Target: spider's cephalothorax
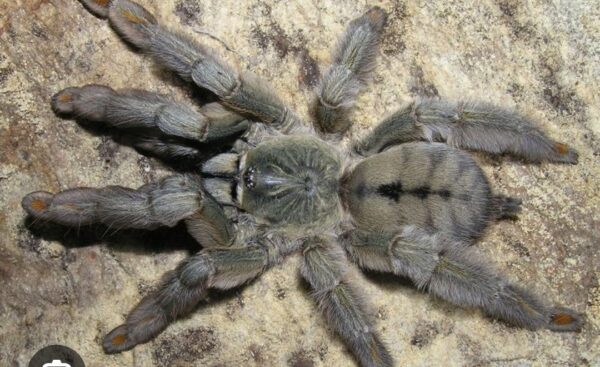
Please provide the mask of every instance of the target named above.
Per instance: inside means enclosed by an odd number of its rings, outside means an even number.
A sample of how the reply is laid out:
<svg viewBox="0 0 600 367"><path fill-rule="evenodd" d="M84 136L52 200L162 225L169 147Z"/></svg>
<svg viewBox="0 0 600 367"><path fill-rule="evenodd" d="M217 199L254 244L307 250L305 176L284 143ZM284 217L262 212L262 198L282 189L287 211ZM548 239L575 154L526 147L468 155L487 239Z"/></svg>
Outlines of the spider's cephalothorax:
<svg viewBox="0 0 600 367"><path fill-rule="evenodd" d="M304 124L272 91L268 85L252 74L239 72L218 58L214 51L182 35L166 30L142 6L127 0L81 0L97 16L109 19L111 26L126 40L184 78L213 93L220 100L195 109L145 91L116 91L106 86L92 85L63 89L51 99L55 112L109 124L131 133L135 147L158 156L192 159L199 156L199 148L216 141L235 141L230 150L202 162L199 173L168 177L135 190L117 186L98 188L76 188L55 194L39 191L24 197L23 206L32 217L73 226L101 223L113 228L153 228L185 222L189 232L203 248L166 275L156 289L139 302L124 323L107 334L102 344L107 354L125 351L154 338L173 321L191 312L206 297L208 289L230 289L251 280L294 251L303 251L302 275L314 289L314 297L330 323L363 366L392 366L392 357L376 332L360 292L353 284L348 257L361 268L389 272L411 279L417 287L460 306L480 308L490 316L524 328L575 332L583 325L583 316L568 308L554 307L485 267L469 248L493 221L518 215L521 201L494 193L481 169L464 149L512 155L528 162L578 163L576 151L549 138L525 118L513 112L485 104L444 102L436 99L416 99L381 122L363 139L355 143L326 142L332 133L337 138L351 126L350 110L372 71L386 12L376 6L351 22L333 54L333 63L321 78L312 107L316 128Z"/></svg>
<svg viewBox="0 0 600 367"><path fill-rule="evenodd" d="M342 171L341 159L336 151L319 139L299 136L275 139L262 144L248 152L243 159L241 169L241 189L239 201L240 208L266 220L271 224L280 224L304 227L322 227L328 223L332 226L337 218L339 203L339 181Z"/></svg>

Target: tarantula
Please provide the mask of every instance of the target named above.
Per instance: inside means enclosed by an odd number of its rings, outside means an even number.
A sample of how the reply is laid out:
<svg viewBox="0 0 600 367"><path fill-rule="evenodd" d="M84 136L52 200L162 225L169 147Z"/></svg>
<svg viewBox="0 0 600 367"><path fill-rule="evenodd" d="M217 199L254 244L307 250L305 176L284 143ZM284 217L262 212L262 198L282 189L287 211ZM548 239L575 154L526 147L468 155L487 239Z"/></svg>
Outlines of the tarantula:
<svg viewBox="0 0 600 367"><path fill-rule="evenodd" d="M581 328L584 316L570 309L552 306L485 267L469 248L493 221L517 216L521 200L493 193L482 170L463 149L511 155L527 162L577 163L577 151L553 140L517 113L490 105L465 102L449 103L434 99L421 99L411 102L382 121L362 140L345 144L339 138L351 125L350 113L361 88L369 81L386 15L382 9L375 6L349 24L332 55L332 63L319 82L312 110L316 126L308 126L274 94L269 85L250 73L239 72L217 57L214 51L186 37L163 28L145 8L129 0L81 0L97 16L108 19L115 31L128 42L183 78L213 93L219 99L196 110L146 91L116 91L106 86L92 85L63 89L52 98L52 108L59 114L102 122L117 128L151 130L155 135L136 135L135 146L158 155L185 158L198 153L190 142L210 143L233 138L230 150L202 162L197 175L175 175L135 190L118 186L99 188L76 188L54 194L40 191L28 194L21 204L31 217L70 226L101 223L111 227L151 229L184 221L189 232L204 248L165 275L160 284L130 312L124 323L105 335L102 346L108 354L128 350L157 336L171 322L193 311L210 289L222 290L243 285L297 250L303 253L302 274L314 291L313 296L329 322L363 366L392 366L393 360L374 328L360 291L353 284L348 258L361 268L391 273L408 278L419 288L459 306L480 308L489 316L523 328L574 332Z"/></svg>

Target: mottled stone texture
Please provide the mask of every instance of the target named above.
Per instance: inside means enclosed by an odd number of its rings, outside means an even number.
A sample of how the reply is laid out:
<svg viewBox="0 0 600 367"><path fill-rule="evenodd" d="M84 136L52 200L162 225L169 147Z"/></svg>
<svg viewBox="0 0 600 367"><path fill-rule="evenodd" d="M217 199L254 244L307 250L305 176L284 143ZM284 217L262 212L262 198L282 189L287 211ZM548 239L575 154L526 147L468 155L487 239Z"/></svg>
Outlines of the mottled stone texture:
<svg viewBox="0 0 600 367"><path fill-rule="evenodd" d="M62 343L79 351L89 366L159 365L252 366L345 366L354 363L347 350L325 325L298 276L299 257L293 257L243 289L215 297L190 317L170 327L154 341L119 355L105 356L98 343L103 335L118 324L158 277L194 249L193 241L175 231L113 233L102 229L67 230L28 223L20 206L21 197L32 190L56 191L74 186L121 184L135 187L168 174L161 162L144 157L101 130L56 117L49 107L49 96L67 86L94 83L148 89L194 101L203 96L125 46L104 22L87 13L76 0L0 0L0 365L25 366L35 351L48 344ZM522 331L485 318L477 311L460 309L431 298L390 277L370 275L360 281L374 308L378 326L400 366L600 366L600 254L600 121L600 7L597 0L374 1L390 13L374 81L359 100L353 136L359 135L410 97L419 95L478 99L516 108L533 116L549 134L573 145L581 153L578 166L546 165L533 166L477 155L497 191L523 198L524 210L518 222L504 222L493 227L477 247L515 280L528 283L553 300L585 312L589 320L581 334ZM347 22L365 9L365 1L139 0L165 22L223 51L228 59L272 81L282 97L304 117L318 74L328 60L330 47Z"/></svg>

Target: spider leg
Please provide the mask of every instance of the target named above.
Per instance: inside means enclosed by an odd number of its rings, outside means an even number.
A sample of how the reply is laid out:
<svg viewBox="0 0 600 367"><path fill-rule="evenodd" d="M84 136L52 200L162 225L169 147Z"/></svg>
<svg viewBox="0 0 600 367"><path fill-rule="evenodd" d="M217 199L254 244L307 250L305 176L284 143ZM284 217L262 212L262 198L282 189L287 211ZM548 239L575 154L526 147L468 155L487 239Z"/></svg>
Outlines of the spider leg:
<svg viewBox="0 0 600 367"><path fill-rule="evenodd" d="M199 178L181 175L167 177L159 182L145 185L136 190L118 186L110 186L102 188L74 188L54 194L42 191L32 192L23 198L22 206L32 217L69 226L76 226L100 223L116 229L127 228L152 229L162 226L175 226L179 221L184 220L191 235L205 247L231 246L234 236L232 226L218 203L209 194L205 193Z"/></svg>
<svg viewBox="0 0 600 367"><path fill-rule="evenodd" d="M416 140L443 141L454 147L487 152L493 154L509 154L523 159L528 162L534 163L547 161L551 162L576 164L578 160L577 152L565 144L555 141L548 137L527 118L512 111L488 104L467 102L451 103L435 99L422 99L410 103L382 121L365 139L357 144L355 150L364 155L371 155L377 153L390 146Z"/></svg>
<svg viewBox="0 0 600 367"><path fill-rule="evenodd" d="M149 154L164 159L180 158L195 162L203 155L202 150L187 144L177 139L171 139L170 137L160 136L152 136L132 135L132 145L144 154Z"/></svg>
<svg viewBox="0 0 600 367"><path fill-rule="evenodd" d="M317 97L314 110L315 117L320 129L328 133L342 133L350 127L351 123L349 116L350 111L355 103L361 88L368 80L375 66L375 58L377 54L381 30L385 24L386 14L380 7L373 7L363 15L350 23L332 55L333 63L325 73L317 89Z"/></svg>
<svg viewBox="0 0 600 367"><path fill-rule="evenodd" d="M183 79L193 81L196 85L209 90L218 96L224 105L236 111L252 116L265 123L274 125L284 130L290 129L301 120L274 94L272 86L250 73L241 73L216 56L215 51L194 41L186 36L169 31L162 27L150 13L137 3L127 0L98 1L81 0L92 12L101 17L107 17L112 27L124 40L150 55L162 65L180 75Z"/></svg>
<svg viewBox="0 0 600 367"><path fill-rule="evenodd" d="M432 235L412 226L405 226L401 232L393 233L354 231L349 234L345 245L353 260L362 268L392 273L411 279L417 287L459 306L480 308L488 315L523 328L534 329L546 328L555 331L579 331L584 323L584 316L570 309L561 307L549 307L526 289L513 284L503 277L494 273L476 259L472 250L463 244L448 241L436 234Z"/></svg>
<svg viewBox="0 0 600 367"><path fill-rule="evenodd" d="M365 303L357 290L353 285L351 277L347 270L350 265L341 249L336 245L322 238L314 238L308 240L304 248L304 260L301 270L303 277L309 282L313 289L313 295L330 324L341 337L355 355L362 366L393 366L393 361L384 344L374 330L373 323L367 315Z"/></svg>
<svg viewBox="0 0 600 367"><path fill-rule="evenodd" d="M58 113L97 122L103 122L114 127L128 129L141 129L158 130L159 134L203 142L209 142L227 137L245 130L248 126L248 121L243 117L222 107L219 103L209 103L197 111L185 105L173 102L159 95L150 92L135 90L116 91L108 87L99 85L88 85L81 87L69 87L55 94L52 99L52 107Z"/></svg>
<svg viewBox="0 0 600 367"><path fill-rule="evenodd" d="M103 348L108 353L116 353L130 349L139 344L144 343L154 338L168 326L173 321L192 312L201 300L205 298L209 289L225 290L239 286L258 276L285 256L296 249L293 245L282 249L267 240L249 244L240 248L217 248L205 249L180 263L175 270L166 273L156 290L142 299L138 305L130 312L123 324L115 328L104 337Z"/></svg>

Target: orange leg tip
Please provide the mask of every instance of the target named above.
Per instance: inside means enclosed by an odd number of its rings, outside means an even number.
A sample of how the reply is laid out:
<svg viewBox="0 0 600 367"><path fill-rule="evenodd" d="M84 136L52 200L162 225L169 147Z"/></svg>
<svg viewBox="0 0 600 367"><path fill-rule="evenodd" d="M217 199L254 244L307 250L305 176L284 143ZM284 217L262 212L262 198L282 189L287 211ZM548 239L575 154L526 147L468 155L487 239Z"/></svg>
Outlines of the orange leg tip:
<svg viewBox="0 0 600 367"><path fill-rule="evenodd" d="M48 206L46 202L42 200L38 199L36 199L31 201L30 206L33 210L38 211L42 211L46 210Z"/></svg>
<svg viewBox="0 0 600 367"><path fill-rule="evenodd" d="M61 93L57 98L58 101L64 103L72 102L73 100L73 98L72 94L68 93Z"/></svg>
<svg viewBox="0 0 600 367"><path fill-rule="evenodd" d="M561 143L556 143L555 145L555 149L559 154L564 155L568 153L569 152L569 148L568 145Z"/></svg>
<svg viewBox="0 0 600 367"><path fill-rule="evenodd" d="M125 334L121 334L114 336L111 340L112 344L115 345L119 345L123 344L126 340L127 339Z"/></svg>
<svg viewBox="0 0 600 367"><path fill-rule="evenodd" d="M552 322L557 325L567 325L572 323L576 320L570 315L562 313L559 313L557 314L552 315Z"/></svg>
<svg viewBox="0 0 600 367"><path fill-rule="evenodd" d="M111 0L93 0L93 2L100 6L107 7L110 3Z"/></svg>

